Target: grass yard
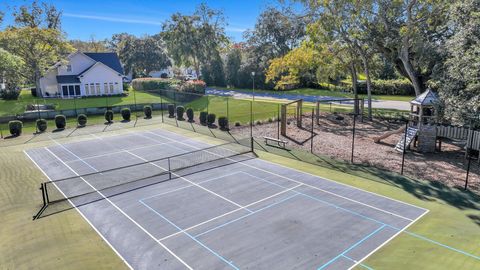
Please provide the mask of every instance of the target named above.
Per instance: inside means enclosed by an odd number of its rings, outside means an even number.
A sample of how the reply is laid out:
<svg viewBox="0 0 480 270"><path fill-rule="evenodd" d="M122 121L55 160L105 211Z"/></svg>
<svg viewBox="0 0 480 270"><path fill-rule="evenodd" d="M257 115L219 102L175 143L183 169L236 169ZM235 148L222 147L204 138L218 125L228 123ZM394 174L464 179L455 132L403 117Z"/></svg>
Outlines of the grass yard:
<svg viewBox="0 0 480 270"><path fill-rule="evenodd" d="M296 95L319 96L325 96L338 97L351 98L355 97L350 93L346 93L339 91L327 90L323 89L305 88L300 88L298 89L283 91L280 92L290 94ZM415 97L411 96L385 95L372 95L373 99L383 100L400 101L404 101L409 102ZM212 87L221 90L231 90L248 93L252 93L252 89L241 89L221 87ZM255 91L274 94L278 94L280 91L270 90L256 90ZM367 98L367 95L360 94L360 98Z"/></svg>
<svg viewBox="0 0 480 270"><path fill-rule="evenodd" d="M352 165L316 156L308 157L303 152L291 152L295 157L313 159L317 165L302 162L270 153L258 151L260 158L343 183L429 209L429 213L367 259L359 269L480 269L480 195L449 188L437 183L409 179L399 175L368 167ZM7 269L32 269L40 267L46 269L127 269L122 261L82 218L75 210L70 210L33 221L32 216L40 207L39 183L46 180L42 174L23 153L25 149L50 145L52 141L46 141L2 148L0 152L0 166L2 170L0 177L0 200L2 204L0 219L1 226L0 265ZM220 142L212 138L173 127L161 125L163 128L211 143ZM136 130L148 130L160 126L145 126ZM105 133L110 134L124 133L124 129ZM83 140L81 136L74 139L78 141Z"/></svg>

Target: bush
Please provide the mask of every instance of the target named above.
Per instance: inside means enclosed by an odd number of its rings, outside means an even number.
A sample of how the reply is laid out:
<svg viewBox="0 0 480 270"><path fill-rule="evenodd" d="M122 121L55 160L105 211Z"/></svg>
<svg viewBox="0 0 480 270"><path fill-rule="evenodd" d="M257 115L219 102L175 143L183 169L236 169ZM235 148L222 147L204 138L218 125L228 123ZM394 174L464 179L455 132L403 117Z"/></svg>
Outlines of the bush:
<svg viewBox="0 0 480 270"><path fill-rule="evenodd" d="M168 104L167 107L169 115L168 117L170 118L174 118L175 108L174 104Z"/></svg>
<svg viewBox="0 0 480 270"><path fill-rule="evenodd" d="M162 90L169 89L176 89L181 84L180 80L173 79L155 78L138 78L133 80L131 86L132 84L133 89L138 90L155 90L164 89Z"/></svg>
<svg viewBox="0 0 480 270"><path fill-rule="evenodd" d="M257 120L255 124L258 125L262 125L262 122L259 120Z"/></svg>
<svg viewBox="0 0 480 270"><path fill-rule="evenodd" d="M44 119L40 119L36 120L36 125L37 129L39 132L43 132L46 131L47 127L47 121Z"/></svg>
<svg viewBox="0 0 480 270"><path fill-rule="evenodd" d="M241 123L237 121L236 123L235 121L235 127L237 127L241 126Z"/></svg>
<svg viewBox="0 0 480 270"><path fill-rule="evenodd" d="M36 88L32 87L34 88L29 89L31 90L31 94L33 97L37 97L37 93Z"/></svg>
<svg viewBox="0 0 480 270"><path fill-rule="evenodd" d="M225 131L229 130L228 121L227 117L223 117L223 116L218 118L218 123L219 125L221 130L225 130Z"/></svg>
<svg viewBox="0 0 480 270"><path fill-rule="evenodd" d="M130 84L125 82L123 82L122 85L123 91L129 91Z"/></svg>
<svg viewBox="0 0 480 270"><path fill-rule="evenodd" d="M123 120L128 121L130 121L131 117L131 112L129 108L122 108L121 111L121 113Z"/></svg>
<svg viewBox="0 0 480 270"><path fill-rule="evenodd" d="M56 115L55 118L55 124L57 129L64 129L66 126L66 117L63 115Z"/></svg>
<svg viewBox="0 0 480 270"><path fill-rule="evenodd" d="M113 116L114 114L112 110L107 110L105 113L105 119L108 123L112 123L113 121Z"/></svg>
<svg viewBox="0 0 480 270"><path fill-rule="evenodd" d="M78 115L77 119L78 125L82 127L86 125L87 121L87 116L85 114L81 114L79 115Z"/></svg>
<svg viewBox="0 0 480 270"><path fill-rule="evenodd" d="M208 113L206 112L200 112L199 119L201 124L203 125L207 125L207 119Z"/></svg>
<svg viewBox="0 0 480 270"><path fill-rule="evenodd" d="M9 89L1 91L0 92L0 98L1 98L5 100L17 100L20 94L20 91L18 90L8 90Z"/></svg>
<svg viewBox="0 0 480 270"><path fill-rule="evenodd" d="M204 81L200 80L189 80L191 81L186 81L185 83L181 85L180 90L180 91L184 92L205 94L206 84Z"/></svg>
<svg viewBox="0 0 480 270"><path fill-rule="evenodd" d="M148 119L150 119L152 116L152 107L147 105L146 107L145 105L143 109L145 117Z"/></svg>
<svg viewBox="0 0 480 270"><path fill-rule="evenodd" d="M207 117L207 124L208 126L212 126L215 123L216 115L212 113L210 114L208 114Z"/></svg>
<svg viewBox="0 0 480 270"><path fill-rule="evenodd" d="M194 122L194 112L192 108L188 108L186 111L187 117L189 122Z"/></svg>
<svg viewBox="0 0 480 270"><path fill-rule="evenodd" d="M21 135L23 126L23 123L21 121L17 120L13 120L8 123L10 134L14 136L18 136Z"/></svg>
<svg viewBox="0 0 480 270"><path fill-rule="evenodd" d="M415 91L412 84L408 80L399 79L395 80L372 80L372 94L379 95L408 95L413 96L415 95ZM366 82L363 81L358 83L357 88L359 94L366 94L367 92Z"/></svg>
<svg viewBox="0 0 480 270"><path fill-rule="evenodd" d="M183 115L185 111L185 108L182 106L177 106L176 110L177 116L177 120L183 121L184 120Z"/></svg>

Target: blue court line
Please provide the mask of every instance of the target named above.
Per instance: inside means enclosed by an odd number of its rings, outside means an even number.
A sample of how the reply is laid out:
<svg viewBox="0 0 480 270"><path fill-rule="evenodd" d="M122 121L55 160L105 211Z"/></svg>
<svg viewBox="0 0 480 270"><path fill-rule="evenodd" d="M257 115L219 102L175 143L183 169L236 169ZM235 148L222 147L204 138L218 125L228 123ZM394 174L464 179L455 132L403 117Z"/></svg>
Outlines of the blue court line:
<svg viewBox="0 0 480 270"><path fill-rule="evenodd" d="M359 265L369 270L374 270L373 268L366 265L362 263L359 264ZM343 255L343 257L355 263L356 263L358 262L353 259L345 255Z"/></svg>
<svg viewBox="0 0 480 270"><path fill-rule="evenodd" d="M284 202L294 197L298 196L298 194L293 194L295 195L290 196L275 203L270 204L264 207L250 213L242 216L238 218L232 220L219 225L206 231L196 235L193 237L199 237L203 235L230 224L245 218L254 214L262 211L267 209Z"/></svg>
<svg viewBox="0 0 480 270"><path fill-rule="evenodd" d="M171 221L162 215L154 209L142 201L140 200L138 201L155 213L180 231L181 231L190 238L206 249L220 259L233 268L237 270L239 270L239 268L234 265L231 261L229 261L214 251L204 244L188 233L179 227Z"/></svg>
<svg viewBox="0 0 480 270"><path fill-rule="evenodd" d="M318 268L318 270L321 270L328 266L341 257L342 257L351 250L353 249L362 243L375 234L381 230L386 227L386 225L382 225L382 226L378 228L374 231L369 234L345 250L340 254L335 257L323 265Z"/></svg>

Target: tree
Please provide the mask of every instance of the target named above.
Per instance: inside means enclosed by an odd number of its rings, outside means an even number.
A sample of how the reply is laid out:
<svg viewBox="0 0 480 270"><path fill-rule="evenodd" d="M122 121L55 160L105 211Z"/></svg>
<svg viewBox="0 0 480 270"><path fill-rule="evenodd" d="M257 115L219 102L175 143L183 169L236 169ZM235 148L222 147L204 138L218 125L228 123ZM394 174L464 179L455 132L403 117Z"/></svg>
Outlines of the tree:
<svg viewBox="0 0 480 270"><path fill-rule="evenodd" d="M146 36L141 38L137 38L133 36L130 36L124 40L119 50L119 56L124 66L125 72L128 73L132 72L134 75L143 74L141 75L146 76L152 71L164 69L171 65L170 59L167 56L164 44L158 35L154 36Z"/></svg>
<svg viewBox="0 0 480 270"><path fill-rule="evenodd" d="M71 40L69 41L72 46L77 50L83 52L106 52L108 51L107 46L107 41L105 40L96 40L92 34L89 41L75 40Z"/></svg>
<svg viewBox="0 0 480 270"><path fill-rule="evenodd" d="M228 52L227 56L226 65L226 81L227 85L231 86L238 87L240 86L239 73L241 68L242 60L242 54L240 49L236 46L235 46Z"/></svg>
<svg viewBox="0 0 480 270"><path fill-rule="evenodd" d="M23 79L20 75L24 64L21 58L17 56L12 54L5 50L0 48L0 83L5 82L5 91L10 92L16 92L23 81Z"/></svg>
<svg viewBox="0 0 480 270"><path fill-rule="evenodd" d="M457 124L470 124L471 116L475 114L478 116L480 112L480 85L479 81L480 71L480 12L480 2L476 0L467 0L454 3L450 9L448 23L452 28L453 35L446 42L447 59L444 64L442 72L439 72L437 80L439 92L445 106L444 116Z"/></svg>
<svg viewBox="0 0 480 270"><path fill-rule="evenodd" d="M39 80L44 74L46 69L56 62L60 60L69 53L73 51L73 47L69 45L60 29L60 13L54 7L43 3L40 7L35 0L31 6L23 6L14 11L14 16L15 24L9 27L4 31L0 33L0 47L20 57L25 64L24 68L20 74L29 82L35 83L37 87L37 93L42 94L40 89Z"/></svg>

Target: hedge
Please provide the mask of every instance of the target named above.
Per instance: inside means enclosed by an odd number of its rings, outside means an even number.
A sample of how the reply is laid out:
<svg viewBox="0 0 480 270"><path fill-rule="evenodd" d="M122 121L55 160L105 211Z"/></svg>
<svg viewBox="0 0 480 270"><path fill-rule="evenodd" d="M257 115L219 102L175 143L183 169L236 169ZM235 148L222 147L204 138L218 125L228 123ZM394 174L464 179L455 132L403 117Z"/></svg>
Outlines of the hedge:
<svg viewBox="0 0 480 270"><path fill-rule="evenodd" d="M208 114L207 117L207 122L208 126L212 126L215 123L216 115L212 113L210 114Z"/></svg>
<svg viewBox="0 0 480 270"><path fill-rule="evenodd" d="M46 131L47 127L47 121L44 119L40 119L36 120L36 125L37 129L39 132L43 132Z"/></svg>
<svg viewBox="0 0 480 270"><path fill-rule="evenodd" d="M404 95L413 96L415 95L415 91L412 84L407 80L397 80L372 80L372 94L377 95ZM357 84L358 94L367 94L367 89L366 82L362 81Z"/></svg>
<svg viewBox="0 0 480 270"><path fill-rule="evenodd" d="M188 108L186 111L187 117L189 122L194 122L194 112L192 108Z"/></svg>
<svg viewBox="0 0 480 270"><path fill-rule="evenodd" d="M113 121L113 115L114 115L112 110L107 110L105 113L105 119L108 123L112 123Z"/></svg>
<svg viewBox="0 0 480 270"><path fill-rule="evenodd" d="M207 125L207 119L208 113L206 112L200 112L199 119L201 124L203 125Z"/></svg>
<svg viewBox="0 0 480 270"><path fill-rule="evenodd" d="M185 108L182 106L177 106L176 110L177 116L177 120L183 121L184 120L185 120L183 116L185 111Z"/></svg>
<svg viewBox="0 0 480 270"><path fill-rule="evenodd" d="M8 125L9 127L10 134L14 136L18 136L21 135L23 126L23 123L21 121L17 120L12 120L14 121L9 121Z"/></svg>
<svg viewBox="0 0 480 270"><path fill-rule="evenodd" d="M126 121L130 121L131 117L131 112L129 108L122 108L121 111L122 118Z"/></svg>
<svg viewBox="0 0 480 270"><path fill-rule="evenodd" d="M168 104L167 107L169 115L167 116L170 118L174 118L175 116L174 117L175 112L175 108L174 104Z"/></svg>
<svg viewBox="0 0 480 270"><path fill-rule="evenodd" d="M148 106L144 106L143 110L144 112L145 118L150 119L152 116L152 107L147 105Z"/></svg>
<svg viewBox="0 0 480 270"><path fill-rule="evenodd" d="M228 122L228 118L223 116L218 118L218 123L220 127L221 130L228 131L229 129Z"/></svg>
<svg viewBox="0 0 480 270"><path fill-rule="evenodd" d="M133 89L138 90L149 90L170 89L174 89L178 87L181 83L181 81L179 80L174 79L152 78L137 78L132 81L132 85Z"/></svg>
<svg viewBox="0 0 480 270"><path fill-rule="evenodd" d="M84 114L79 114L77 118L78 126L82 127L86 125L87 121L87 116Z"/></svg>
<svg viewBox="0 0 480 270"><path fill-rule="evenodd" d="M58 130L59 129L64 129L66 126L66 117L63 115L56 115L55 118L55 124Z"/></svg>

